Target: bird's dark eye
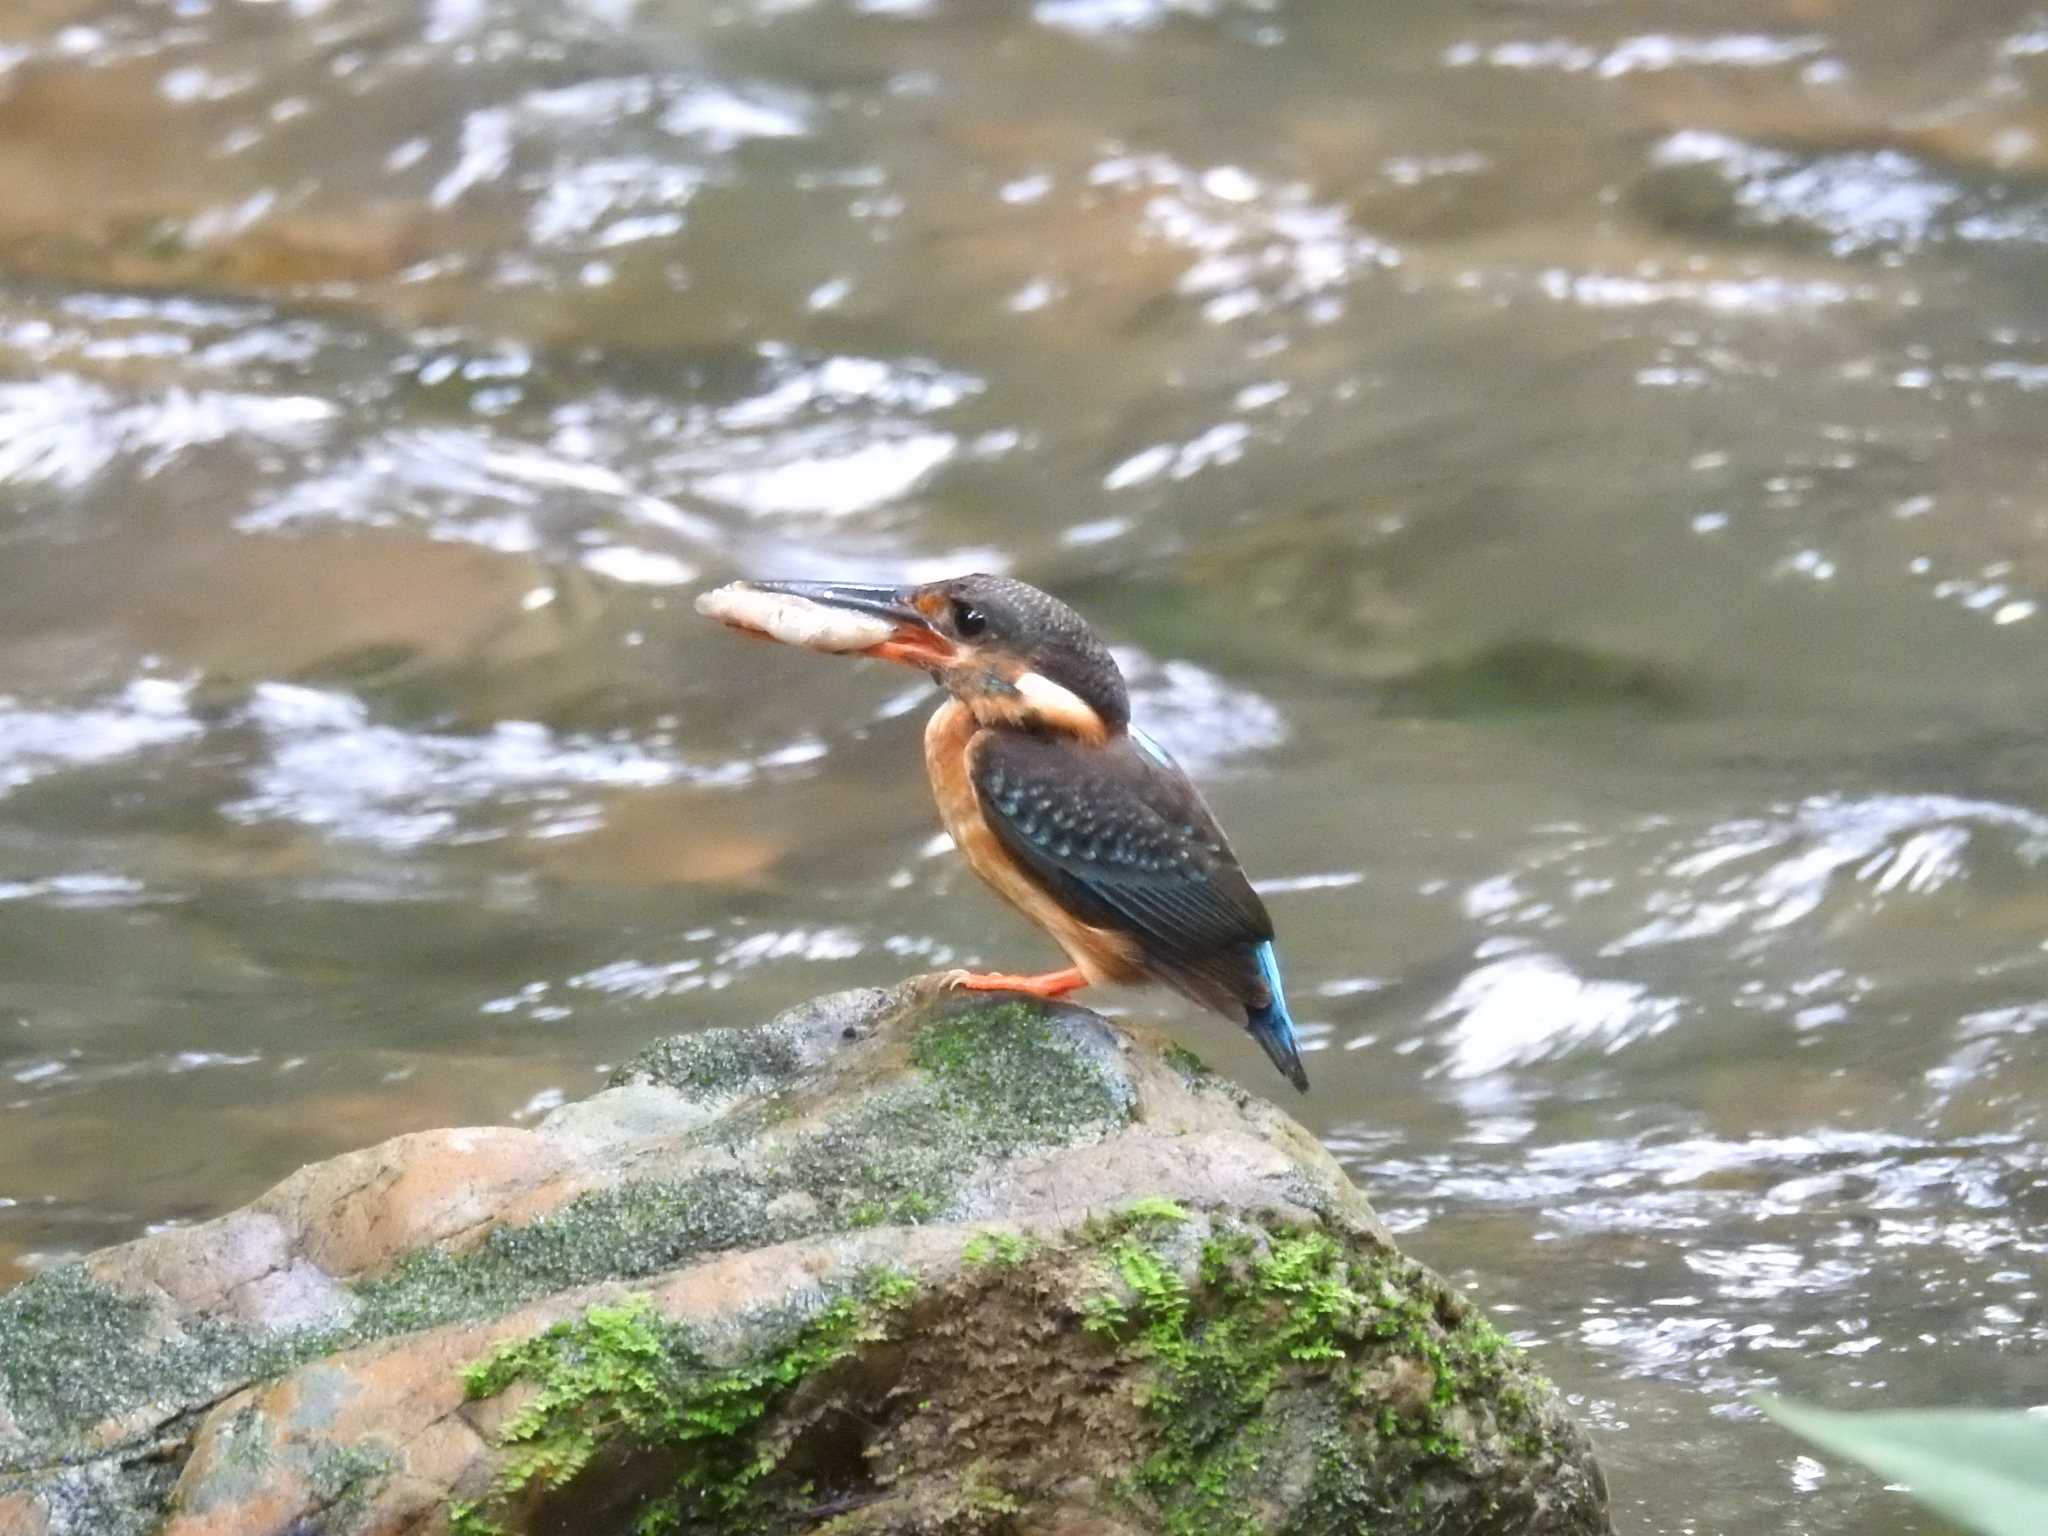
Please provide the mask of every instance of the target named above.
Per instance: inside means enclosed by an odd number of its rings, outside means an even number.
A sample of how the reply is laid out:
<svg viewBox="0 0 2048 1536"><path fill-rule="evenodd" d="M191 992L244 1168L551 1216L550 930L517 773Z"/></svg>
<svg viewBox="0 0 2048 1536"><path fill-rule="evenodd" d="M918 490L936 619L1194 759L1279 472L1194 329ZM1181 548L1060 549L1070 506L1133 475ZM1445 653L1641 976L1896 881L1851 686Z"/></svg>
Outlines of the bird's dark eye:
<svg viewBox="0 0 2048 1536"><path fill-rule="evenodd" d="M956 601L953 608L953 620L956 631L962 638L973 638L985 632L988 626L986 616L976 607L968 603Z"/></svg>

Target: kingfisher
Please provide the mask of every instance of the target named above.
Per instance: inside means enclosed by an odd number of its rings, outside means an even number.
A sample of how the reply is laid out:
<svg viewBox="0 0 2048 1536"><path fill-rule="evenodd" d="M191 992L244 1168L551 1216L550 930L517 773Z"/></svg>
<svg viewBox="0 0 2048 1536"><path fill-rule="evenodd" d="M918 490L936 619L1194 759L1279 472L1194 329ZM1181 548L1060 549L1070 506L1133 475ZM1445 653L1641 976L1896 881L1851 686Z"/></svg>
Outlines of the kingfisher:
<svg viewBox="0 0 2048 1536"><path fill-rule="evenodd" d="M871 656L926 672L949 694L923 732L925 764L943 825L973 872L1057 943L1071 964L1037 974L955 972L950 979L966 989L1058 998L1087 985L1160 982L1226 1017L1240 1018L1277 1068L1303 1093L1309 1086L1283 989L1270 915L1197 788L1169 755L1131 723L1128 688L1109 650L1073 608L1031 585L1003 576L978 573L902 587L811 581L741 582L699 598L698 608L730 624L811 648Z"/></svg>

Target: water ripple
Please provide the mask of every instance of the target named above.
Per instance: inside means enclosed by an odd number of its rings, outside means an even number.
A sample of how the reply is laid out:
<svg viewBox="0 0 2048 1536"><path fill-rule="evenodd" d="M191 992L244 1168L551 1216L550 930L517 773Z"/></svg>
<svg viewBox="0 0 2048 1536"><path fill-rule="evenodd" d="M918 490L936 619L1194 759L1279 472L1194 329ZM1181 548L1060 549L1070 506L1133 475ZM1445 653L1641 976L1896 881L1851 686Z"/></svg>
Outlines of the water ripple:
<svg viewBox="0 0 2048 1536"><path fill-rule="evenodd" d="M1281 745L1289 735L1284 716L1272 702L1250 689L1235 685L1192 663L1178 659L1160 661L1134 649L1119 647L1112 652L1127 682L1133 718L1139 727L1190 772L1208 773L1241 756Z"/></svg>
<svg viewBox="0 0 2048 1536"><path fill-rule="evenodd" d="M1608 47L1587 45L1564 38L1506 40L1488 45L1470 41L1454 44L1441 55L1445 65L1454 69L1480 66L1519 71L1555 71L1571 74L1588 74L1604 79L1685 68L1770 69L1813 58L1827 49L1828 39L1817 35L1724 34L1700 36L1653 33L1630 37Z"/></svg>
<svg viewBox="0 0 2048 1536"><path fill-rule="evenodd" d="M230 441L302 449L321 441L341 412L333 403L308 396L280 396L175 387L143 399L129 398L87 379L58 372L32 382L0 384L0 482L80 490L124 457L137 459L138 474L156 475L193 448Z"/></svg>
<svg viewBox="0 0 2048 1536"><path fill-rule="evenodd" d="M1445 1069L1454 1077L1479 1077L1511 1067L1531 1065L1584 1046L1597 1046L1610 1053L1671 1028L1681 1013L1677 999L1656 996L1639 983L1583 978L1556 956L1533 952L1512 954L1477 967L1427 1016L1430 1022L1450 1021Z"/></svg>
<svg viewBox="0 0 2048 1536"><path fill-rule="evenodd" d="M1722 823L1662 860L1642 901L1651 918L1604 946L1605 955L1719 935L1739 925L1758 935L1788 928L1811 916L1846 882L1872 896L1929 895L1965 875L1972 856L1992 847L2032 865L2048 857L2048 817L2021 808L1942 795L1885 795L1863 798L1816 796L1777 816Z"/></svg>
<svg viewBox="0 0 2048 1536"><path fill-rule="evenodd" d="M311 472L242 515L235 525L244 532L271 532L319 521L377 527L423 524L432 537L476 544L505 553L529 553L547 546L551 532L572 521L579 501L634 522L702 537L708 525L666 501L638 490L623 474L601 464L473 427L399 428L377 435L328 468Z"/></svg>
<svg viewBox="0 0 2048 1536"><path fill-rule="evenodd" d="M204 729L188 708L192 683L146 677L133 680L108 703L72 709L27 707L0 695L0 795L62 770L106 763L160 746L196 738Z"/></svg>
<svg viewBox="0 0 2048 1536"><path fill-rule="evenodd" d="M2002 188L1976 192L1904 152L1893 148L1813 155L1758 146L1718 132L1689 129L1670 135L1652 152L1651 165L1667 169L1700 168L1719 176L1727 185L1738 222L1759 228L1800 227L1821 235L1833 256L1850 256L1873 250L1913 251L1945 237L1980 243L2048 242L2048 205L2015 200Z"/></svg>
<svg viewBox="0 0 2048 1536"><path fill-rule="evenodd" d="M752 772L743 762L696 768L623 739L562 738L536 722L505 722L475 737L426 733L373 723L363 703L340 694L279 683L258 687L247 717L270 741L270 757L250 772L252 794L223 806L224 814L242 822L289 821L342 838L400 850L436 840L475 841L504 835L501 830L462 821L464 812L527 808L529 830L544 833L558 821L579 832L596 824L593 808L572 798L574 790L647 788L690 779L707 783L738 783Z"/></svg>
<svg viewBox="0 0 2048 1536"><path fill-rule="evenodd" d="M1223 164L1195 170L1164 154L1124 154L1098 162L1088 174L1091 187L1144 194L1144 237L1187 252L1194 258L1177 279L1176 292L1200 301L1202 315L1215 324L1227 324L1253 316L1298 309L1314 323L1329 323L1345 313L1342 289L1362 274L1400 266L1401 255L1393 246L1356 228L1343 206L1320 202L1305 183L1266 183L1238 166Z"/></svg>

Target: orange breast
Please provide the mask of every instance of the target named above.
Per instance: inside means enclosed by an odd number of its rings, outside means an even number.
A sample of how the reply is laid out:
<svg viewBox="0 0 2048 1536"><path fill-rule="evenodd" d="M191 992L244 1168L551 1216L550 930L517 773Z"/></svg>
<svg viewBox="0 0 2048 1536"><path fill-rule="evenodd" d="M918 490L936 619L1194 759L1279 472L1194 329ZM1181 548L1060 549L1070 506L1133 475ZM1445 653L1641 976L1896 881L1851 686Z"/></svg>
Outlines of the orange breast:
<svg viewBox="0 0 2048 1536"><path fill-rule="evenodd" d="M1051 936L1092 983L1131 981L1142 977L1135 943L1125 935L1086 924L1067 913L1006 851L987 822L971 778L968 753L974 737L983 727L960 701L949 699L929 720L924 739L926 765L943 825L972 870L1005 900Z"/></svg>

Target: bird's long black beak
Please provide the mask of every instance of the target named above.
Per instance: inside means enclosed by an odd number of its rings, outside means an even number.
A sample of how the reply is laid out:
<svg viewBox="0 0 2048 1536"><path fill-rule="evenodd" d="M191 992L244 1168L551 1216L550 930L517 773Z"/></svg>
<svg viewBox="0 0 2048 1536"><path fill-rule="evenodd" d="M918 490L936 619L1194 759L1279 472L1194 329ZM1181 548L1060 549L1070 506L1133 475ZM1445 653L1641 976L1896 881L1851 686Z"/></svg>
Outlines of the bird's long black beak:
<svg viewBox="0 0 2048 1536"><path fill-rule="evenodd" d="M802 598L821 605L840 608L886 619L897 627L894 637L861 653L912 666L927 668L953 661L958 651L952 640L937 630L930 617L913 603L917 588L858 584L824 581L750 581L748 585L760 591Z"/></svg>
<svg viewBox="0 0 2048 1536"><path fill-rule="evenodd" d="M874 585L864 585L822 581L747 581L747 586L760 591L798 597L820 604L878 616L899 624L926 629L931 628L929 619L909 601L913 589Z"/></svg>

